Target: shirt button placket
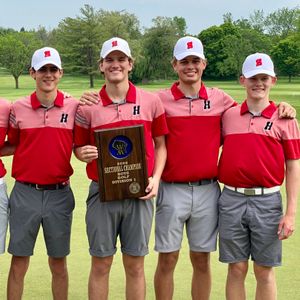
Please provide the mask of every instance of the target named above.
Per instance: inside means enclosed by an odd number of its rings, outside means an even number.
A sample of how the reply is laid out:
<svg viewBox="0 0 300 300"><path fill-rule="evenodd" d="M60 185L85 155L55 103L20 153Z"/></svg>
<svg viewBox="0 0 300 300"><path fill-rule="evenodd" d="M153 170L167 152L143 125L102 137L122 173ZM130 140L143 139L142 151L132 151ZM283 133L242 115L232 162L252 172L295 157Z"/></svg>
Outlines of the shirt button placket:
<svg viewBox="0 0 300 300"><path fill-rule="evenodd" d="M117 110L118 116L118 120L122 120L122 111L120 107L118 105Z"/></svg>
<svg viewBox="0 0 300 300"><path fill-rule="evenodd" d="M251 116L249 123L249 132L253 132L254 130L253 131L254 121L254 116Z"/></svg>
<svg viewBox="0 0 300 300"><path fill-rule="evenodd" d="M48 112L45 108L44 113L44 124L47 125L48 119Z"/></svg>

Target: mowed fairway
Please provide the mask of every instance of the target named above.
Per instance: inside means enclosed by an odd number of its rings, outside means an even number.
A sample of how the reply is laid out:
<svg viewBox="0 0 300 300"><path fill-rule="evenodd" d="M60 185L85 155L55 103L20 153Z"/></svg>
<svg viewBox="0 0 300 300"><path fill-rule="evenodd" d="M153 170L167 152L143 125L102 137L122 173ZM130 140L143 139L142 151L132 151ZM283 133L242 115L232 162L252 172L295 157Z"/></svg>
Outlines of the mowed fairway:
<svg viewBox="0 0 300 300"><path fill-rule="evenodd" d="M74 213L72 232L71 254L68 258L70 284L69 295L69 300L87 300L87 286L90 264L90 259L85 229L85 203L89 183L86 177L84 164L73 158L74 175L70 178L76 200L76 207ZM289 240L284 241L283 258L283 266L276 269L279 300L294 299L300 299L300 291L299 287L300 277L299 267L300 263L299 251L300 247L300 214L298 210L297 228L293 236ZM35 254L31 259L31 263L25 281L24 300L45 300L52 299L51 292L51 278L41 229L35 248ZM190 285L192 273L189 260L189 252L186 238L184 238L179 262L175 272L175 287L174 300L181 300L190 299ZM297 117L300 121L300 79L295 80L290 84L283 78L272 91L271 99L277 101L287 101L297 108ZM30 94L34 88L34 81L28 76L21 76L20 81L20 89L15 91L13 78L9 75L0 73L0 97L13 100L23 95ZM213 281L211 300L225 300L224 294L227 266L218 262L218 253L213 253L211 258ZM121 256L119 249L114 261L110 277L110 299L116 300L124 299L124 288L125 282ZM147 285L147 299L154 299L153 279L158 254L153 250L154 244L154 231L152 231L150 243L150 253L145 259L145 266ZM80 96L83 91L88 89L88 78L65 76L62 80L60 88L76 97ZM217 82L206 81L206 86L215 86L223 89L239 102L244 99L244 91L235 81ZM6 283L10 261L10 255L6 253L0 257L0 299L6 299ZM254 299L255 280L253 271L250 266L247 281L247 291L248 299ZM13 185L13 181L10 177L11 163L11 158L3 158L8 171L6 179L10 191ZM155 90L169 86L172 82L158 82L144 87L149 90ZM96 81L97 88L104 81Z"/></svg>

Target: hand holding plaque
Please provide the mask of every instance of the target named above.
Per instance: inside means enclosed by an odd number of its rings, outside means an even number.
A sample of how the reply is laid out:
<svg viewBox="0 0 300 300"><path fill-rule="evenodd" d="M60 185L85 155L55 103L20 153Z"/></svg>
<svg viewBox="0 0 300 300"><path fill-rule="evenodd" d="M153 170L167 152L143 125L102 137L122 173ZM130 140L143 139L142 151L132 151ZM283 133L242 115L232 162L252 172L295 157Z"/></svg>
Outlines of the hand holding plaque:
<svg viewBox="0 0 300 300"><path fill-rule="evenodd" d="M146 161L144 141L144 130L143 125L137 125L135 126L123 127L99 130L94 131L96 143L99 154L97 162L98 167L100 200L106 202L106 201L121 200L131 198L138 198L145 195L145 190L148 184L147 164Z"/></svg>

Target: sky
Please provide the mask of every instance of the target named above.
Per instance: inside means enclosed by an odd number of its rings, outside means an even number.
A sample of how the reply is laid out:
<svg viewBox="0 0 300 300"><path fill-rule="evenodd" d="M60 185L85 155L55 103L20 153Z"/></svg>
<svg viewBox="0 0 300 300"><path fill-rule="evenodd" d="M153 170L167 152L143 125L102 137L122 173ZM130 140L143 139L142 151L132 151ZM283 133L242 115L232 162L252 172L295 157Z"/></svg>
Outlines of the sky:
<svg viewBox="0 0 300 300"><path fill-rule="evenodd" d="M265 15L283 7L294 8L299 4L299 0L204 0L118 0L100 0L96 1L66 0L53 0L49 1L33 0L2 0L0 6L1 11L0 22L0 27L11 28L18 30L23 27L27 30L32 29L36 29L40 26L44 27L48 30L53 29L58 26L60 21L67 17L73 18L80 15L80 10L85 4L89 4L97 10L101 9L113 11L125 11L135 14L140 21L141 29L152 27L152 19L158 16L172 17L176 16L185 18L187 25L187 33L192 34L198 34L204 29L214 25L219 25L223 23L223 14L230 12L235 20L242 18L249 18L250 14L257 10L263 10Z"/></svg>

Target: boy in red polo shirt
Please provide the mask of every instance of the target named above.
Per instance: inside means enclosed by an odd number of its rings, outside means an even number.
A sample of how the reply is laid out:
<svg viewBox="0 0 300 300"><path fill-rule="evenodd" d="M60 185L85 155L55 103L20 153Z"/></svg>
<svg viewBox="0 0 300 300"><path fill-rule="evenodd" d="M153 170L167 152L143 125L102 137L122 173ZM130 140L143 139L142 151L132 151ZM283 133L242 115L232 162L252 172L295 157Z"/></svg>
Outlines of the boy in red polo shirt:
<svg viewBox="0 0 300 300"><path fill-rule="evenodd" d="M5 253L5 246L6 236L8 221L8 199L6 185L4 178L6 171L4 165L0 158L0 254ZM0 149L4 144L8 127L8 122L10 110L10 103L3 99L0 99Z"/></svg>
<svg viewBox="0 0 300 300"><path fill-rule="evenodd" d="M194 299L209 299L211 284L209 259L211 252L216 250L217 230L217 201L220 194L220 190L217 180L217 166L220 143L221 123L221 117L225 110L236 104L230 96L218 88L207 88L202 80L202 75L206 67L206 61L201 41L194 37L187 36L178 40L174 48L172 65L179 78L170 89L162 90L158 94L162 101L165 109L169 133L166 139L167 154L167 161L162 175L162 179L157 198L155 230L155 250L159 252L158 262L155 277L155 290L157 299L162 300L172 298L174 288L173 275L179 255L183 234L185 226L190 248L190 257L193 269L193 273L191 293Z"/></svg>
<svg viewBox="0 0 300 300"><path fill-rule="evenodd" d="M255 278L257 282L256 293L256 299L277 299L277 293L275 276L273 267L281 265L282 247L282 241L292 235L295 227L296 210L300 179L300 167L298 161L300 157L300 134L297 119L279 119L277 106L269 99L269 92L276 82L276 77L272 60L269 56L263 53L256 53L248 56L244 62L240 82L246 88L247 98L242 104L228 110L222 118L224 143L219 165L219 179L225 186L219 201L219 239L220 261L229 264L226 288L226 299L246 299L246 295L244 282L248 271L248 261L250 257L253 261ZM287 205L283 214L280 187L285 177L286 184Z"/></svg>
<svg viewBox="0 0 300 300"><path fill-rule="evenodd" d="M164 135L168 133L163 106L158 96L142 90L134 86L128 79L128 75L133 67L133 62L130 49L126 41L117 37L104 42L100 56L100 69L105 78L105 84L101 89L98 95L99 102L91 106L80 106L76 114L75 133L75 152L78 158L87 163L87 175L92 180L87 201L87 212L86 216L87 230L92 261L89 282L89 300L107 299L108 295L109 275L114 255L116 251L116 242L119 235L123 256L123 261L126 277L126 299L145 299L145 292L144 257L148 252L148 243L152 224L153 210L153 198L157 192L161 174L165 165L166 155L165 140ZM146 189L147 195L141 199L125 199L120 201L104 202L99 201L99 194L97 165L95 160L98 156L97 150L94 139L94 130L99 129L127 126L143 124L144 128L145 143L149 180L149 184Z"/></svg>
<svg viewBox="0 0 300 300"><path fill-rule="evenodd" d="M70 235L72 219L72 212L74 208L74 199L72 191L69 185L69 179L73 172L70 162L73 146L73 132L75 113L79 102L70 97L65 99L63 94L57 88L59 81L63 74L59 53L54 48L45 47L35 51L32 58L30 73L36 84L36 90L32 94L13 103L10 116L10 125L8 133L8 140L9 144L16 146L12 166L12 175L16 181L10 196L9 204L10 212L10 238L8 252L13 255L9 274L7 295L9 299L22 299L24 280L40 226L42 224L49 262L49 266L52 273L52 291L54 299L67 299L68 293L68 276L66 258L70 251Z"/></svg>

